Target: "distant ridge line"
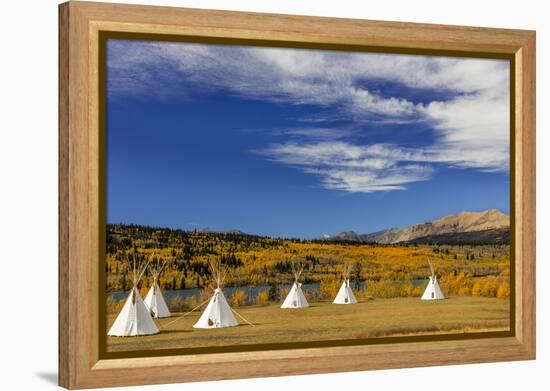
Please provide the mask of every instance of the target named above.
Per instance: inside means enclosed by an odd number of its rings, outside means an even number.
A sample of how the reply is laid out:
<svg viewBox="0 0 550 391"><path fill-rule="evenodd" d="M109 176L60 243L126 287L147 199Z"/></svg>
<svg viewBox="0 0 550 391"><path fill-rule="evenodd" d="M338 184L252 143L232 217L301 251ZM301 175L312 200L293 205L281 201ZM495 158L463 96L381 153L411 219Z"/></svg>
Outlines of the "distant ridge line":
<svg viewBox="0 0 550 391"><path fill-rule="evenodd" d="M468 242L477 243L509 243L509 231L510 217L495 208L480 212L463 211L453 215L447 215L435 220L400 228L391 228L371 233L359 234L353 231L346 231L331 235L323 235L315 240L358 242L386 244L405 243L427 243L428 241L456 243Z"/></svg>

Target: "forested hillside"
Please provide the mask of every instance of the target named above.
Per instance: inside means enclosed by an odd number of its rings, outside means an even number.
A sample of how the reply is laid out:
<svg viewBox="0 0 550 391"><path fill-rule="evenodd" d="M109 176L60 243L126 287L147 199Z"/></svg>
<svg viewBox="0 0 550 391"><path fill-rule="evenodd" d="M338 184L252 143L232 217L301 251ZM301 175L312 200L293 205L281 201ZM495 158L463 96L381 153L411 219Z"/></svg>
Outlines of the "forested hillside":
<svg viewBox="0 0 550 391"><path fill-rule="evenodd" d="M321 284L320 294L329 297L335 293L340 283L340 274L344 263L354 263L351 281L357 289L361 282L366 282L366 288L358 294L375 297L392 297L420 295L423 288L414 282L429 276L428 258L433 260L443 289L448 294L464 294L505 297L509 297L509 246L501 245L458 246L409 244L397 245L370 244L317 241L304 241L297 239L278 239L249 235L238 232L225 233L188 231L133 225L107 225L107 251L106 264L108 292L129 290L131 282L131 274L126 261L135 252L139 260L150 259L154 262L170 261L160 280L161 289L205 288L212 282L208 263L220 261L230 270L224 284L231 287L258 285L278 287L292 282L291 271L292 262L300 262L306 266L302 281L306 283L317 282ZM271 289L271 297L263 298L275 300L277 289ZM148 286L150 277L147 273L141 285Z"/></svg>

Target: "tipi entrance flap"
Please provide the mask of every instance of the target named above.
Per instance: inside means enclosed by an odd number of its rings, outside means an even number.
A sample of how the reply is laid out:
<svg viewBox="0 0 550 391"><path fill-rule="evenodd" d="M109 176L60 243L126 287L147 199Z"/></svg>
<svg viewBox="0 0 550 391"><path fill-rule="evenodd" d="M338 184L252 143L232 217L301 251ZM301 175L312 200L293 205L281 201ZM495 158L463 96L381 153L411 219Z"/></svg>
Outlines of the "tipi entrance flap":
<svg viewBox="0 0 550 391"><path fill-rule="evenodd" d="M156 318L161 318L170 317L171 313L165 300L162 292L158 284L158 280L162 272L168 263L166 259L160 267L156 267L149 264L149 269L153 278L153 283L145 298L145 304L150 311L152 316Z"/></svg>
<svg viewBox="0 0 550 391"><path fill-rule="evenodd" d="M301 288L302 284L298 281L303 271L304 267L302 264L297 271L296 270L293 263L292 265L291 263L294 277L294 282L290 290L281 307L282 308L305 308L310 307Z"/></svg>
<svg viewBox="0 0 550 391"><path fill-rule="evenodd" d="M440 300L445 299L445 297L441 290L435 273L435 269L433 264L431 260L429 260L429 264L431 273L427 286L420 300Z"/></svg>
<svg viewBox="0 0 550 391"><path fill-rule="evenodd" d="M153 317L158 318L163 318L170 317L171 313L160 288L156 282L149 290L145 298L144 302Z"/></svg>
<svg viewBox="0 0 550 391"><path fill-rule="evenodd" d="M353 292L350 285L349 278L350 278L352 265L350 264L345 264L343 268L342 276L343 280L342 284L332 304L356 304L357 301Z"/></svg>
<svg viewBox="0 0 550 391"><path fill-rule="evenodd" d="M195 328L219 328L235 326L239 324L235 318L222 290L217 288L215 292L211 298L206 308L197 322L192 326Z"/></svg>
<svg viewBox="0 0 550 391"><path fill-rule="evenodd" d="M134 249L132 267L133 285L122 309L115 320L108 333L109 336L122 336L120 337L157 334L159 330L151 316L150 312L144 303L137 289L138 284L149 263L149 260L146 265L138 269L136 265L136 254ZM131 264L128 260L128 266Z"/></svg>
<svg viewBox="0 0 550 391"><path fill-rule="evenodd" d="M349 283L349 280L345 280L342 284L333 302L333 304L356 304L357 302L356 298L351 287Z"/></svg>
<svg viewBox="0 0 550 391"><path fill-rule="evenodd" d="M235 326L239 325L238 321L234 318L233 312L226 299L222 289L222 285L228 272L222 270L221 262L218 262L217 267L212 264L210 264L214 281L215 281L217 286L214 290L214 294L209 301L206 308L197 322L192 326L195 328L219 328Z"/></svg>

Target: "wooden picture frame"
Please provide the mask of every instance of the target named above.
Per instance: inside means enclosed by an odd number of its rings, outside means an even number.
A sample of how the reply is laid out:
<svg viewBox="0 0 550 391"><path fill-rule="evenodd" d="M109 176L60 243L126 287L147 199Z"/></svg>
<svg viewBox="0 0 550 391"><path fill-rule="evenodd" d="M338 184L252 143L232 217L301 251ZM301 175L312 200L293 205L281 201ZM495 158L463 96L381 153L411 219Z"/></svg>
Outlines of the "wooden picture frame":
<svg viewBox="0 0 550 391"><path fill-rule="evenodd" d="M535 32L530 31L282 15L83 2L70 2L59 5L59 385L70 389L304 374L535 359ZM103 359L100 354L100 318L98 300L100 247L102 243L100 210L104 202L100 180L105 162L101 151L99 81L100 34L106 31L120 33L156 34L222 40L252 40L264 45L309 45L319 48L330 47L406 53L448 53L452 55L481 57L502 56L513 61L511 99L515 109L511 114L514 138L511 142L515 168L512 179L514 258L512 301L515 305L514 321L511 336L469 339L433 340L398 343L239 352L149 357ZM345 356L346 360L336 360L337 356Z"/></svg>

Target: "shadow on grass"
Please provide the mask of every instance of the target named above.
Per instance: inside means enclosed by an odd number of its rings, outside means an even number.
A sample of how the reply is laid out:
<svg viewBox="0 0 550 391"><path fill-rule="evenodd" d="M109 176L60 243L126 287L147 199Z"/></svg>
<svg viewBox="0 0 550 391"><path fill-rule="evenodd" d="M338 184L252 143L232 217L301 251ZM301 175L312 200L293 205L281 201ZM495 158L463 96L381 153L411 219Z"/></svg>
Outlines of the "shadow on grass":
<svg viewBox="0 0 550 391"><path fill-rule="evenodd" d="M164 329L160 330L160 333L153 335L155 336L159 336L165 334L178 334L182 333L183 334L190 333L195 329L181 329L177 330L173 329L167 329L165 330Z"/></svg>
<svg viewBox="0 0 550 391"><path fill-rule="evenodd" d="M244 323L240 323L237 327L249 327L264 326L270 324L275 324L272 322L255 322L251 324Z"/></svg>

